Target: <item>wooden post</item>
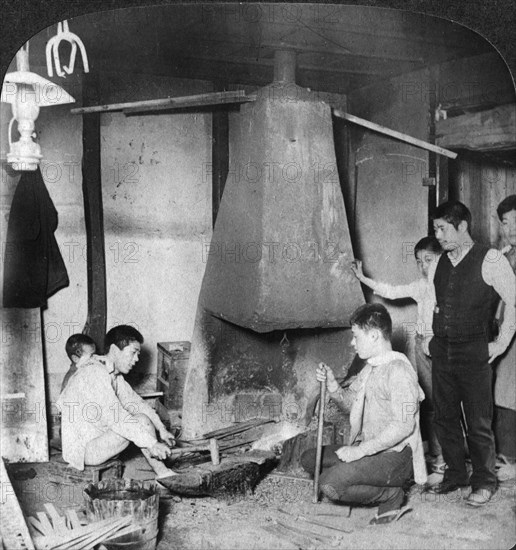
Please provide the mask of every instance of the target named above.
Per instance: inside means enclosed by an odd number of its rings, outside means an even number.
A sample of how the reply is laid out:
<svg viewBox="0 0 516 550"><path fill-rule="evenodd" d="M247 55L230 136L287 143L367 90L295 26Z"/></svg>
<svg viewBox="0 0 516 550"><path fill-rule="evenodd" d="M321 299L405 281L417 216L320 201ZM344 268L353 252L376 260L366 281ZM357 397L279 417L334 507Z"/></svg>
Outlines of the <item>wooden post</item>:
<svg viewBox="0 0 516 550"><path fill-rule="evenodd" d="M438 205L437 198L437 186L438 160L439 156L434 152L428 151L428 169L427 176L434 185L428 185L428 191L427 218L428 235L434 235L433 222L433 215ZM429 71L428 90L436 90L436 93L431 93L428 96L428 135L430 143L435 143L435 115L439 100L437 93L439 89L439 70L434 66Z"/></svg>
<svg viewBox="0 0 516 550"><path fill-rule="evenodd" d="M214 110L212 114L212 224L214 227L228 173L229 167L229 127L228 114L227 110Z"/></svg>
<svg viewBox="0 0 516 550"><path fill-rule="evenodd" d="M96 113L83 116L83 161L82 165L83 187L87 249L87 271L88 305L87 320L83 332L91 336L98 346L98 351L102 353L106 331L107 305L105 246L104 237L102 189L101 180L101 157L100 114ZM83 91L84 103L98 103L98 81L93 77L85 75Z"/></svg>
<svg viewBox="0 0 516 550"><path fill-rule="evenodd" d="M318 502L319 494L319 480L321 464L322 450L322 444L324 421L325 398L326 394L326 381L320 381L320 388L319 410L318 423L318 428L316 452L316 462L314 476L313 499L314 504Z"/></svg>
<svg viewBox="0 0 516 550"><path fill-rule="evenodd" d="M220 459L218 442L216 438L212 438L209 443L210 453L212 464L216 465L220 464Z"/></svg>
<svg viewBox="0 0 516 550"><path fill-rule="evenodd" d="M439 157L437 159L437 170L436 174L437 184L437 204L439 205L449 200L449 174L448 159Z"/></svg>

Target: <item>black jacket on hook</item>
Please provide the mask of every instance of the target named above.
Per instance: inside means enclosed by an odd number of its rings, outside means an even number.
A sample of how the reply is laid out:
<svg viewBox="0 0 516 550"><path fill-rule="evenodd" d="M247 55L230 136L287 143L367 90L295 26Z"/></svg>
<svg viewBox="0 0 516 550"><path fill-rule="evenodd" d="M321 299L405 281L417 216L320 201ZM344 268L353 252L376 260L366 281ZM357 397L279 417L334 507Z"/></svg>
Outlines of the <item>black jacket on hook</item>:
<svg viewBox="0 0 516 550"><path fill-rule="evenodd" d="M18 183L13 199L9 216L4 261L3 307L32 308L46 307L47 298L62 288L70 285L65 265L57 244L54 234L58 224L58 215L38 167L37 171L27 171L23 173Z"/></svg>

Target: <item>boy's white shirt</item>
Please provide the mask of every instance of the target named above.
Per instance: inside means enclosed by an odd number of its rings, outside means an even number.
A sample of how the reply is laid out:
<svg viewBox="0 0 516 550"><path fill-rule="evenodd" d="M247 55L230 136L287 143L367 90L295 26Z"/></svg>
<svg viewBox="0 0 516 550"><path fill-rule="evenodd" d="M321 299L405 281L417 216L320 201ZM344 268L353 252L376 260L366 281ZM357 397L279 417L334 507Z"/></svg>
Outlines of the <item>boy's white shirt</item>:
<svg viewBox="0 0 516 550"><path fill-rule="evenodd" d="M433 318L433 313L436 301L434 284L432 280L421 278L406 285L393 285L381 282L374 282L374 286L370 286L376 294L389 299L396 299L410 297L417 303L417 319L415 332L428 340L432 338L433 334L432 328Z"/></svg>
<svg viewBox="0 0 516 550"><path fill-rule="evenodd" d="M405 355L391 350L370 358L347 390L340 387L330 395L350 411L350 446L354 443L359 433L369 425L370 428L378 423L377 407L374 402L381 403L384 408L387 402L378 395L371 395L368 404L369 411L365 411L365 397L368 385L375 376L379 376L393 390L400 391L404 394L386 407L389 412L390 418L388 426L369 441L361 442L357 447L363 451L363 456L370 456L388 450L400 452L407 444L412 448L415 482L423 485L426 481L426 468L419 424L419 404L424 398L424 393L417 381L417 376L413 367ZM391 437L391 442L385 442Z"/></svg>

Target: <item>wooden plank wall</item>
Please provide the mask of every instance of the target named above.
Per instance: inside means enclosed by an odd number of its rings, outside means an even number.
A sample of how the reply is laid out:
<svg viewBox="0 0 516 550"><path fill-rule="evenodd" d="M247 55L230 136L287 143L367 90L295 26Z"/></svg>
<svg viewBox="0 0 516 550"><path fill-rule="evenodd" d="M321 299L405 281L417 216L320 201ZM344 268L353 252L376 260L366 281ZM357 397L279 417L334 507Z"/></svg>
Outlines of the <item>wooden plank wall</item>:
<svg viewBox="0 0 516 550"><path fill-rule="evenodd" d="M516 193L516 168L506 165L478 154L463 154L458 157L453 168L451 182L453 189L453 195L469 207L472 213L472 237L477 241L498 248L507 244L502 241L496 209L499 203L507 196Z"/></svg>
<svg viewBox="0 0 516 550"><path fill-rule="evenodd" d="M461 120L479 121L479 125L470 127L470 144L459 141L457 135L451 140L436 139L439 146L445 144L452 149L460 149L458 159L449 163L450 185L450 198L455 198L465 203L472 212L472 235L475 240L498 247L502 244L499 229L496 207L504 197L515 193L516 167L507 164L502 160L507 152L498 157L485 155L482 150L501 148L490 136L491 132L506 134L497 130L497 123L502 128L508 122L500 110L500 105L514 105L516 97L513 79L503 59L496 51L489 53L445 63L438 67L438 85L436 90L441 108L448 112L448 120L436 123L436 130L438 135ZM503 137L504 148L508 149L515 146ZM466 151L464 147L475 148L478 152ZM476 115L471 113L480 110Z"/></svg>
<svg viewBox="0 0 516 550"><path fill-rule="evenodd" d="M1 411L0 452L1 456L13 462L23 461L30 462L44 462L48 459L47 406L46 407L41 320L41 311L37 309L10 308L0 310L0 320L2 324L2 342L0 356L0 401Z"/></svg>

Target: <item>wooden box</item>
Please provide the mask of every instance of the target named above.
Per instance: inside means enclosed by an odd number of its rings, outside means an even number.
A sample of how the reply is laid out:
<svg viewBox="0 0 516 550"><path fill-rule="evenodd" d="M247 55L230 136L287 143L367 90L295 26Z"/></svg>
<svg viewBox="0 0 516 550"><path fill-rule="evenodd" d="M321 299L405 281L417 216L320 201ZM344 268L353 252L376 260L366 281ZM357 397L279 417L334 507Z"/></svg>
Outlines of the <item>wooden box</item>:
<svg viewBox="0 0 516 550"><path fill-rule="evenodd" d="M157 344L158 350L157 383L157 391L163 391L164 395L160 399L162 404L169 410L178 410L182 409L183 401L183 392L188 365L191 344L187 341L179 341L175 342L162 342Z"/></svg>

